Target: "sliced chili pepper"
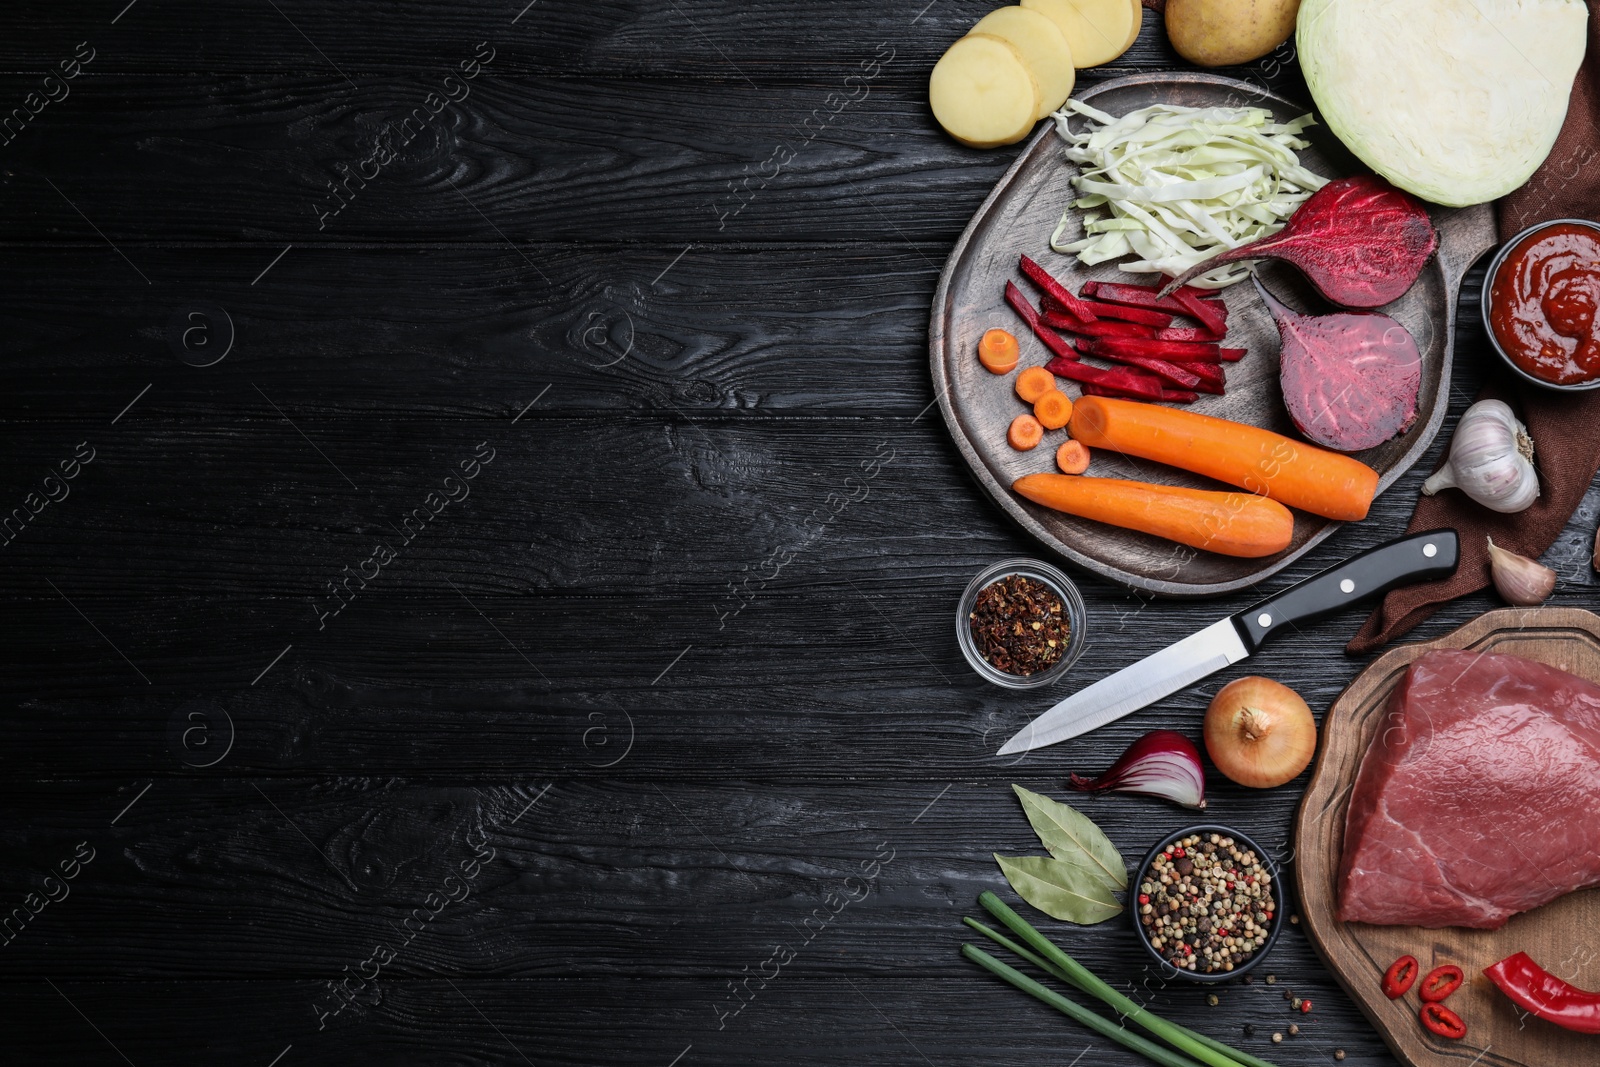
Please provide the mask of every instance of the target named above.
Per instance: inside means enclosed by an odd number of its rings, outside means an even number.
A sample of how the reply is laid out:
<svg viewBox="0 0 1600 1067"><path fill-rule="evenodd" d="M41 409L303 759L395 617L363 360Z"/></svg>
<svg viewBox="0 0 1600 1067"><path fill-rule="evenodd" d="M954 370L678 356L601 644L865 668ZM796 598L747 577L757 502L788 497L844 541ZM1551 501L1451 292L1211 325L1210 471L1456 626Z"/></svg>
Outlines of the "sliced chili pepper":
<svg viewBox="0 0 1600 1067"><path fill-rule="evenodd" d="M1419 989L1419 996L1423 1002L1442 1002L1461 986L1464 976L1462 968L1452 965L1442 965L1429 972L1423 979Z"/></svg>
<svg viewBox="0 0 1600 1067"><path fill-rule="evenodd" d="M1398 999L1410 989L1415 980L1419 970L1419 964L1416 958L1410 955L1404 955L1395 961L1387 970L1382 981L1382 990L1389 999Z"/></svg>
<svg viewBox="0 0 1600 1067"><path fill-rule="evenodd" d="M1545 971L1525 953L1519 952L1488 967L1483 972L1503 992L1518 1005L1537 1016L1569 1030L1591 1034L1600 1034L1600 993L1584 991Z"/></svg>
<svg viewBox="0 0 1600 1067"><path fill-rule="evenodd" d="M1424 1003L1420 1012L1421 1023L1431 1032L1445 1038L1458 1039L1464 1037L1467 1031L1466 1025L1456 1013L1436 1002Z"/></svg>

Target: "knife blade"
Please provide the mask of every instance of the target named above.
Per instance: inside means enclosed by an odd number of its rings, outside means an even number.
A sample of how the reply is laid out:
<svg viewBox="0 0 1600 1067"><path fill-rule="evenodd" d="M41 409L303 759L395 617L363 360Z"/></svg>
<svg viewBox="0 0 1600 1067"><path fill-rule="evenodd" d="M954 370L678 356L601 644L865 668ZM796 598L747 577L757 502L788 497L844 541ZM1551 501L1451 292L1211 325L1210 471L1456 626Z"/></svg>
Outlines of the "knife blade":
<svg viewBox="0 0 1600 1067"><path fill-rule="evenodd" d="M1266 640L1288 628L1309 622L1400 585L1446 577L1455 571L1459 557L1459 538L1454 530L1442 529L1402 537L1358 554L1238 613L1222 619L1189 636L1072 694L1029 723L998 751L1000 756L1067 741L1143 708L1255 653Z"/></svg>

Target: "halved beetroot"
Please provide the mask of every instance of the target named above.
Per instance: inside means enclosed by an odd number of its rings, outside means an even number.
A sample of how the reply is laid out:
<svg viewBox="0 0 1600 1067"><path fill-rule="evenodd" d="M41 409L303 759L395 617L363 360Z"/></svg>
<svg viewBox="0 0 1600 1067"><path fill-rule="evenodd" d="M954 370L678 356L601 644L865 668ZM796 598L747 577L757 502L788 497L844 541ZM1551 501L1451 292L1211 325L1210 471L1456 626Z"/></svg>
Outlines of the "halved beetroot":
<svg viewBox="0 0 1600 1067"><path fill-rule="evenodd" d="M1349 308L1376 308L1398 299L1414 284L1428 259L1438 247L1438 235L1421 203L1378 177L1365 175L1331 181L1304 202L1277 233L1212 257L1165 285L1161 294L1171 293L1192 277L1228 262L1268 258L1285 261L1299 269L1319 292L1332 303Z"/></svg>
<svg viewBox="0 0 1600 1067"><path fill-rule="evenodd" d="M1376 312L1345 312L1316 316L1298 314L1278 301L1255 279L1255 285L1276 322L1281 337L1280 379L1285 406L1298 430L1312 442L1338 451L1351 452L1373 447L1404 432L1416 418L1421 379L1421 356L1414 339L1398 321Z"/></svg>

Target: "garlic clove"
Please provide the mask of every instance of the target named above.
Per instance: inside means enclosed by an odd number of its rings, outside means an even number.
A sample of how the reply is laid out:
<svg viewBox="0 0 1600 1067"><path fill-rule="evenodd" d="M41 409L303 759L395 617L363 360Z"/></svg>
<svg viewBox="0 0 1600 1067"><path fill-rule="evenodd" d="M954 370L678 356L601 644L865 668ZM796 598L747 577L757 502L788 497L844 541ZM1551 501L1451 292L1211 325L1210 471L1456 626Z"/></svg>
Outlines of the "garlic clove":
<svg viewBox="0 0 1600 1067"><path fill-rule="evenodd" d="M1487 541L1493 583L1500 594L1508 603L1518 606L1536 606L1548 599L1555 587L1557 576L1555 571L1527 557L1498 547L1489 537Z"/></svg>

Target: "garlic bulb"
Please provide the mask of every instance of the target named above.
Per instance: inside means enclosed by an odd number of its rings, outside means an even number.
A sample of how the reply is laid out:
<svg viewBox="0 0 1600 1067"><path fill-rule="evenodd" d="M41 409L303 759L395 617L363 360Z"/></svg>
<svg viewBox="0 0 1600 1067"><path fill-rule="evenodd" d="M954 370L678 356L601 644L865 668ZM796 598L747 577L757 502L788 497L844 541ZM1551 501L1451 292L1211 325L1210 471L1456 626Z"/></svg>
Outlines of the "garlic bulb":
<svg viewBox="0 0 1600 1067"><path fill-rule="evenodd" d="M1556 572L1527 557L1499 548L1489 537L1488 542L1492 579L1497 590L1508 603L1519 606L1535 606L1544 602L1553 592L1557 577Z"/></svg>
<svg viewBox="0 0 1600 1067"><path fill-rule="evenodd" d="M1497 512L1516 513L1530 507L1539 495L1538 477L1533 464L1533 442L1508 405L1498 400L1489 399L1473 404L1461 417L1452 440L1446 465L1423 484L1422 493L1430 496L1445 488L1456 487L1473 500Z"/></svg>

